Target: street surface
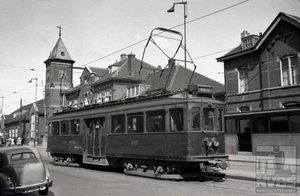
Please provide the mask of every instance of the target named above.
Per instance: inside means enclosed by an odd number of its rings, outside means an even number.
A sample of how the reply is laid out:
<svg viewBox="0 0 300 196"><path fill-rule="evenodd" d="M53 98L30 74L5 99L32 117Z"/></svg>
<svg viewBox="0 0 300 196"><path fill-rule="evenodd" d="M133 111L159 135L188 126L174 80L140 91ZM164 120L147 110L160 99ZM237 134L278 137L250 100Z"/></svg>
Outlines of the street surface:
<svg viewBox="0 0 300 196"><path fill-rule="evenodd" d="M101 196L99 195L118 196L120 195L125 196L181 196L189 195L187 196L222 195L230 196L263 195L255 192L255 182L236 180L228 179L223 182L217 182L211 179L203 179L184 181L175 181L159 180L132 176L128 176L115 170L109 170L97 167L89 168L74 167L53 165L49 160L44 160L44 161L50 172L54 180L54 185L50 189L48 196ZM297 193L286 193L278 194L270 193L267 195L283 195L288 196L297 195ZM27 196L37 196L39 193L32 193ZM300 189L296 190L299 194Z"/></svg>

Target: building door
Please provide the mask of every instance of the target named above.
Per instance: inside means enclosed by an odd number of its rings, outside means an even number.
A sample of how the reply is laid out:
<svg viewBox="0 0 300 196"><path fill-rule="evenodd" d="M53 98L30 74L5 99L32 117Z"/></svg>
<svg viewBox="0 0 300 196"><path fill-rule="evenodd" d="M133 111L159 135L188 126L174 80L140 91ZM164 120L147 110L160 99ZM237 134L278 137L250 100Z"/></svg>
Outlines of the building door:
<svg viewBox="0 0 300 196"><path fill-rule="evenodd" d="M252 148L251 131L251 121L250 119L247 119L243 120L238 120L239 130L238 134L239 146L239 151L241 151L252 152Z"/></svg>

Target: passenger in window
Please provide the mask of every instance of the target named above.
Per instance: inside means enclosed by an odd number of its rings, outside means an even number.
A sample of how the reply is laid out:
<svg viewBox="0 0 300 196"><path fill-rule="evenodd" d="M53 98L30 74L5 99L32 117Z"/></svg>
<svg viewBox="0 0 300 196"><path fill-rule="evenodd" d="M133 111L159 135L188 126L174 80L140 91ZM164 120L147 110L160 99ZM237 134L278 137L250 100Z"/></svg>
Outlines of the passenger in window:
<svg viewBox="0 0 300 196"><path fill-rule="evenodd" d="M130 125L128 125L128 133L133 133L134 131Z"/></svg>
<svg viewBox="0 0 300 196"><path fill-rule="evenodd" d="M159 124L155 123L157 124L154 124L153 128L153 132L159 132L160 131L159 128Z"/></svg>
<svg viewBox="0 0 300 196"><path fill-rule="evenodd" d="M121 124L119 124L115 127L114 132L115 133L122 133L122 129Z"/></svg>

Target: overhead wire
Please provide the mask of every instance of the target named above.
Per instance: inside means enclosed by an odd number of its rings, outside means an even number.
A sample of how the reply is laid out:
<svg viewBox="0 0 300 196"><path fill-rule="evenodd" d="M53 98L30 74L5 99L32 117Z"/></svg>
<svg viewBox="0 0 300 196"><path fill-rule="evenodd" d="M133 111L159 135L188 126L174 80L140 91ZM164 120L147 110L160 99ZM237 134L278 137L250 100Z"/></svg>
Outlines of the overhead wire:
<svg viewBox="0 0 300 196"><path fill-rule="evenodd" d="M186 22L186 24L188 24L196 21L207 17L221 12L232 8L247 2L251 0L244 0L244 1L237 3L227 7L221 9L205 15L194 19ZM148 40L148 37L126 47L120 49L116 51L102 57L96 59L90 62L84 64L79 67L82 67L88 65L103 59L108 57L112 55L122 51L126 49L130 48L143 42L147 40ZM173 29L181 26L185 24L180 24L170 28L168 29Z"/></svg>
<svg viewBox="0 0 300 196"><path fill-rule="evenodd" d="M147 40L148 40L148 37L137 42L122 48L118 50L108 54L102 57L96 59L90 62L84 64L78 67L83 67L103 59L120 52L126 49L130 48L143 42ZM232 8L250 1L251 0L244 0L244 1L237 3L227 7L221 9L205 15L194 19L186 22L186 24L188 24L196 21L207 17L221 12ZM33 71L42 71L40 70L30 69L22 67L13 66L4 64L0 64L0 66L5 66L18 68ZM207 55L201 56L194 58L195 59L193 60L216 54L230 50L230 49L226 50L225 50L213 53ZM14 94L19 93L33 87L34 86L32 86L19 91L14 92L11 94L2 97L5 97L10 96ZM181 26L185 24L180 24L170 28L171 29L173 29Z"/></svg>

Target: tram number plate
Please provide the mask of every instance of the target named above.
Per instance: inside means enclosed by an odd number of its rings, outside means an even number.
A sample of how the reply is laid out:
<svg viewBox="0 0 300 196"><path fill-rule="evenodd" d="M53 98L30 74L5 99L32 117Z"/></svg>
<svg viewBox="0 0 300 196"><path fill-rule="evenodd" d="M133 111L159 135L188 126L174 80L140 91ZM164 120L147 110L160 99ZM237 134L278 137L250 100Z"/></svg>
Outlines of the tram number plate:
<svg viewBox="0 0 300 196"><path fill-rule="evenodd" d="M136 140L132 140L131 143L132 146L134 146L138 145L138 141Z"/></svg>

